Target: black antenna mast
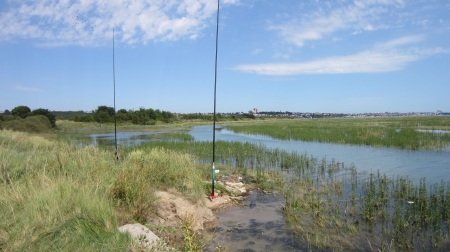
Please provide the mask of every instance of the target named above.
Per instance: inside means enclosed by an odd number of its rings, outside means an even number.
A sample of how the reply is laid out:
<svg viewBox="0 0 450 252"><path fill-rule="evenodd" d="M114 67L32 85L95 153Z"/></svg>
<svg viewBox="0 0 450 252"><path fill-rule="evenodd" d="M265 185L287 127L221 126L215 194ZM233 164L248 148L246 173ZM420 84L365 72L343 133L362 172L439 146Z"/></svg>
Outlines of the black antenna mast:
<svg viewBox="0 0 450 252"><path fill-rule="evenodd" d="M113 79L114 97L114 131L115 149L115 157L117 161L119 158L118 154L117 135L117 129L116 110L116 94L115 75L115 31L113 27L113 30L113 71Z"/></svg>
<svg viewBox="0 0 450 252"><path fill-rule="evenodd" d="M215 172L216 174L215 167L215 143L216 121L216 103L217 71L218 53L219 23L220 1L221 0L217 0L217 7L216 34L215 55L215 66L214 87L214 104L213 125L213 144L212 165L212 186L211 198L212 200L215 196Z"/></svg>

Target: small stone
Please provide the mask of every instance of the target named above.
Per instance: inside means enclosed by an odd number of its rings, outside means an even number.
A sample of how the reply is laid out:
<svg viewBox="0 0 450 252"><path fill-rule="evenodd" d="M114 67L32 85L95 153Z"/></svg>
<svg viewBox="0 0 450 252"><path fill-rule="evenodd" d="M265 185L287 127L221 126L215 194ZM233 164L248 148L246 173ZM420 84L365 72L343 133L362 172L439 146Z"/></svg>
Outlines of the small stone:
<svg viewBox="0 0 450 252"><path fill-rule="evenodd" d="M139 223L134 223L136 224L127 224L120 227L119 228L119 232L123 233L127 233L130 234L131 238L145 248L150 247L156 244L160 238L157 236L149 229L143 225Z"/></svg>

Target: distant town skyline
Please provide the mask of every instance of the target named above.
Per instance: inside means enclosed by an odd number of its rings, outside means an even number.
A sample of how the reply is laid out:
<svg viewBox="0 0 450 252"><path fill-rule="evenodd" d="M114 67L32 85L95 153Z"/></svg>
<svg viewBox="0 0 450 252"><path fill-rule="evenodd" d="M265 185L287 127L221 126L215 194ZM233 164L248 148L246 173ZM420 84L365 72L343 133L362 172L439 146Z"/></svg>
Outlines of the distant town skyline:
<svg viewBox="0 0 450 252"><path fill-rule="evenodd" d="M450 45L450 2L442 0L374 0L368 1L356 0L320 1L222 0L220 16L217 109L219 113L249 111L256 107L260 111L322 112L327 113L402 112L450 112ZM116 31L115 47L117 98L117 108L136 109L141 107L159 109L178 113L213 112L213 102L215 27L216 1L207 0L141 1L130 0L116 1L81 0L77 1L8 1L0 1L0 111L22 105L59 111L92 111L100 105L113 106L112 53L112 29Z"/></svg>

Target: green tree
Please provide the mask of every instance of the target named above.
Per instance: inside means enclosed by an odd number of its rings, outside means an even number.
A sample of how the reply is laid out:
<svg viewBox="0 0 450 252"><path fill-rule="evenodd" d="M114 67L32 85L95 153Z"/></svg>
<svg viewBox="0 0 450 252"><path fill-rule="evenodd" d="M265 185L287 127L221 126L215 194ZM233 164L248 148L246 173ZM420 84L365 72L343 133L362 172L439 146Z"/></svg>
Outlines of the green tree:
<svg viewBox="0 0 450 252"><path fill-rule="evenodd" d="M140 108L138 111L134 111L131 116L133 125L134 124L147 125L151 125L155 124L154 113L155 112L151 109Z"/></svg>
<svg viewBox="0 0 450 252"><path fill-rule="evenodd" d="M40 108L35 110L34 110L29 114L32 115L41 115L46 116L49 120L52 128L55 128L56 126L56 118L54 114L52 113L47 109Z"/></svg>
<svg viewBox="0 0 450 252"><path fill-rule="evenodd" d="M98 106L98 107L94 112L94 120L100 123L113 122L114 115L115 113L114 108L106 106Z"/></svg>
<svg viewBox="0 0 450 252"><path fill-rule="evenodd" d="M26 106L21 105L16 107L11 111L12 115L21 117L22 118L23 118L27 117L30 113L31 112L30 108Z"/></svg>
<svg viewBox="0 0 450 252"><path fill-rule="evenodd" d="M128 111L124 109L121 109L117 111L116 118L117 116L117 121L122 122L130 121L131 119L131 113L133 112L128 113Z"/></svg>

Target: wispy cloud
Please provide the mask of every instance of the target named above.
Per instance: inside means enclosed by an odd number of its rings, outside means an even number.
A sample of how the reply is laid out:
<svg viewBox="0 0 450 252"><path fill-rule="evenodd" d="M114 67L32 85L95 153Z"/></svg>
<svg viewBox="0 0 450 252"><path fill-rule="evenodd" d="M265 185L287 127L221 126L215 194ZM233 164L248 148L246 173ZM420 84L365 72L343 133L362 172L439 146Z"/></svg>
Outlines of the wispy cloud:
<svg viewBox="0 0 450 252"><path fill-rule="evenodd" d="M119 39L125 43L132 44L143 44L153 41L172 41L182 39L196 39L207 25L207 20L214 15L216 8L215 1L207 0L125 0L121 1L105 0L70 0L64 1L42 0L40 1L8 1L9 5L0 15L0 40L25 39L34 39L45 45L51 46L72 45L95 46L111 40L112 28L115 28ZM223 5L234 5L239 4L239 0L224 0Z"/></svg>
<svg viewBox="0 0 450 252"><path fill-rule="evenodd" d="M277 31L283 40L291 44L301 47L310 41L320 40L326 38L337 31L350 30L354 34L366 31L374 31L388 25L378 21L383 20L384 16L394 8L398 8L404 5L403 0L355 0L348 4L341 6L334 6L328 10L320 9L309 14L303 15L301 20L294 18L285 23L270 26L269 29Z"/></svg>
<svg viewBox="0 0 450 252"><path fill-rule="evenodd" d="M29 93L34 93L39 92L42 90L34 87L22 85L16 85L12 87L17 91Z"/></svg>
<svg viewBox="0 0 450 252"><path fill-rule="evenodd" d="M436 54L445 53L449 52L441 48L425 49L418 49L411 46L420 42L425 38L418 36L405 36L379 44L368 50L349 55L331 57L303 62L289 63L250 64L238 65L233 69L241 72L265 75L279 75L277 76L308 74L337 74L360 73L372 73L389 72L401 70L411 63Z"/></svg>

